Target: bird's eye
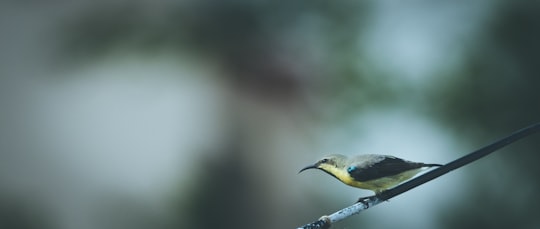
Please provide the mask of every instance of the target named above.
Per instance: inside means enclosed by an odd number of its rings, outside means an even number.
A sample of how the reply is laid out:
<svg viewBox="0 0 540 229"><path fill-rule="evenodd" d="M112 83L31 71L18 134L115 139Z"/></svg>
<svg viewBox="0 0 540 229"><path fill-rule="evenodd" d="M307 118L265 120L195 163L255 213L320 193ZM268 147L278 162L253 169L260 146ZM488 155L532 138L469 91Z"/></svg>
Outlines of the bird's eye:
<svg viewBox="0 0 540 229"><path fill-rule="evenodd" d="M327 163L328 161L328 159L324 158L326 159L322 159L321 162L322 163Z"/></svg>

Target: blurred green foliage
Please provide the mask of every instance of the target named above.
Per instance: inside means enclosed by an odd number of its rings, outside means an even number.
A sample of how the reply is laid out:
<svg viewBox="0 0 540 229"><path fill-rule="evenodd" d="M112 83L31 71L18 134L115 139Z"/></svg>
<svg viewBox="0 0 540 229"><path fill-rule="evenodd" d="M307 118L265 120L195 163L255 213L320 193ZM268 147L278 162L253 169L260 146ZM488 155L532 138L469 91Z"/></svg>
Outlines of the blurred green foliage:
<svg viewBox="0 0 540 229"><path fill-rule="evenodd" d="M529 2L506 2L501 4L484 33L469 51L468 56L462 69L456 69L455 76L448 82L441 83L434 93L437 114L448 126L461 134L471 142L487 141L506 135L512 130L538 122L540 115L540 68L538 61L540 57L540 16L540 4ZM536 195L540 190L540 183L537 178L540 168L536 164L540 159L538 152L540 148L539 136L532 136L527 139L512 146L512 152L505 151L497 155L502 160L486 167L474 177L474 185L466 199L447 211L443 216L442 226L446 228L536 228L540 223L535 214L540 211L540 203ZM506 190L504 193L492 191L491 179L497 182L496 188Z"/></svg>

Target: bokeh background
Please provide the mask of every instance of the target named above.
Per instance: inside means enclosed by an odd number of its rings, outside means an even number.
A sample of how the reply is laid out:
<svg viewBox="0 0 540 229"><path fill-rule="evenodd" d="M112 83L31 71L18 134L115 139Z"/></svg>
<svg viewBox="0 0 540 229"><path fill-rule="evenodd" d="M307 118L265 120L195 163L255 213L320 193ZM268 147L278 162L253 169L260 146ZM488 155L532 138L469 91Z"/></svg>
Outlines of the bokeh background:
<svg viewBox="0 0 540 229"><path fill-rule="evenodd" d="M356 154L365 153L390 154L415 161L446 163L540 119L540 5L534 1L238 1L200 0L168 1L1 1L0 6L0 228L101 228L294 228L349 205L369 192L348 187L320 171L312 170L297 175L298 170L328 153ZM531 136L489 156L337 224L335 228L540 228L539 136Z"/></svg>

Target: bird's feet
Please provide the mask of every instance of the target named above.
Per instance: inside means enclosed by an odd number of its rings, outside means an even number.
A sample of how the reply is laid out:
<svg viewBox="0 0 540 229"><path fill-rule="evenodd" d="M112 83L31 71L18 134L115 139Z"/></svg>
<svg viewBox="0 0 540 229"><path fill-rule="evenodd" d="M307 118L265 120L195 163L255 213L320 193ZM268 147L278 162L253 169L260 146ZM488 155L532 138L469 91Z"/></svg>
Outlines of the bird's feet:
<svg viewBox="0 0 540 229"><path fill-rule="evenodd" d="M376 197L376 195L371 196L363 197L362 197L358 199L359 200L355 203L359 203L360 202L369 207L369 200L370 200Z"/></svg>

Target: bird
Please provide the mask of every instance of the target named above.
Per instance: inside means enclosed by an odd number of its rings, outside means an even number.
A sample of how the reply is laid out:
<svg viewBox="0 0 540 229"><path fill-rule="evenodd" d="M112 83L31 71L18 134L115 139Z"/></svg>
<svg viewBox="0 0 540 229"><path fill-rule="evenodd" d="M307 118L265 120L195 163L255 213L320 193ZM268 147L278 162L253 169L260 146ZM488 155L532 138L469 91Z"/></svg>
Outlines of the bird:
<svg viewBox="0 0 540 229"><path fill-rule="evenodd" d="M413 177L425 168L443 166L440 164L429 164L410 161L388 155L370 154L366 154L349 157L339 154L331 154L324 157L316 162L301 169L299 173L309 169L318 169L323 171L334 177L347 185L354 187L373 191L378 196L384 191L397 185Z"/></svg>

